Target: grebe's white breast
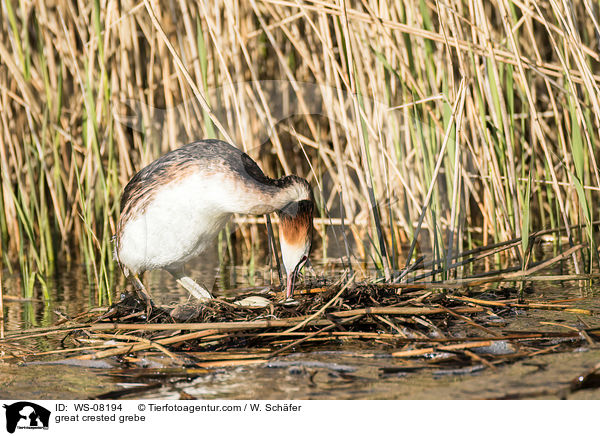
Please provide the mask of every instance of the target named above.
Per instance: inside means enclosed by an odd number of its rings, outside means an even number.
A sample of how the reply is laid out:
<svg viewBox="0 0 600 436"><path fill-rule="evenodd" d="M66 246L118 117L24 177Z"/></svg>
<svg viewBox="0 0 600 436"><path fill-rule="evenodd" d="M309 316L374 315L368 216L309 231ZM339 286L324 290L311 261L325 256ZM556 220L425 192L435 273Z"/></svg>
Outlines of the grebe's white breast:
<svg viewBox="0 0 600 436"><path fill-rule="evenodd" d="M159 188L143 213L127 222L123 228L120 241L119 260L134 273L161 268L169 268L181 265L202 252L210 245L231 216L226 201L232 190L232 180L224 175L213 175L208 177L198 172Z"/></svg>

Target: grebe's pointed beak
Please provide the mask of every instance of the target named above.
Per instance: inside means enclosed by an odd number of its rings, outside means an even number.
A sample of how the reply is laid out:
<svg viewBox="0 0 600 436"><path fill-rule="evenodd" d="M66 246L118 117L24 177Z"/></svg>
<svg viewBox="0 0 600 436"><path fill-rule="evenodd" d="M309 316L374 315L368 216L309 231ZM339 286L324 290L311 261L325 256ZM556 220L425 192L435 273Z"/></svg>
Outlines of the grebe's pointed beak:
<svg viewBox="0 0 600 436"><path fill-rule="evenodd" d="M296 275L297 274L293 273L288 275L287 279L286 294L286 299L290 299L291 298L293 294L293 289Z"/></svg>
<svg viewBox="0 0 600 436"><path fill-rule="evenodd" d="M288 274L287 278L286 291L286 299L293 297L294 285L297 277L301 268L303 267L307 260L307 256L305 254L292 272Z"/></svg>

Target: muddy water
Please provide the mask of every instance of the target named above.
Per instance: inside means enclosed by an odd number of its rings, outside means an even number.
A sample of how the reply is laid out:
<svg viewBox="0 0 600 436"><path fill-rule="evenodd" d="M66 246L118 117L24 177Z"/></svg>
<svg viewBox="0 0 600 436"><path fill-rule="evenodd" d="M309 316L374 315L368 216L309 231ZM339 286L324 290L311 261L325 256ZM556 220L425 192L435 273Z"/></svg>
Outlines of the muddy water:
<svg viewBox="0 0 600 436"><path fill-rule="evenodd" d="M130 381L108 375L106 369L40 365L20 366L0 362L0 398L59 399L77 399L93 397L106 392L154 383L154 388L123 398L146 398L177 399L185 395L197 398L215 399L461 399L526 397L537 398L559 398L559 389L567 387L574 378L600 363L600 348L585 341L565 353L542 354L491 369L482 365L474 365L461 371L442 371L438 368L426 368L428 361L419 361L419 370L396 370L401 362L405 368L407 362L389 356L390 349L374 342L342 342L316 344L309 352L292 354L251 365L228 368L214 368L191 379L180 380L176 378L168 380L134 379ZM532 302L579 298L574 307L595 311L594 316L542 310L516 311L504 317L499 327L501 331L564 331L600 326L600 292L597 286L582 286L576 282L536 282L527 299ZM59 275L50 287L52 302L7 300L4 309L4 329L7 334L27 328L51 325L62 318L84 311L95 305L82 270L72 270L67 274ZM205 261L192 268L192 275L207 283L215 283L215 294L228 293L220 289L240 286L259 285L277 280L264 265L219 269L218 262ZM155 272L146 276L145 280L152 290L162 289L153 295L160 304L187 300L187 293L179 289L167 273ZM58 338L33 338L14 345L32 354L30 360L38 360L37 353L58 348ZM578 391L566 397L575 399L600 399L600 387ZM18 282L9 278L4 281L4 294L17 297ZM0 342L0 352L9 353L11 348ZM453 325L454 333L460 334L461 323ZM44 359L61 359L60 355L49 354Z"/></svg>

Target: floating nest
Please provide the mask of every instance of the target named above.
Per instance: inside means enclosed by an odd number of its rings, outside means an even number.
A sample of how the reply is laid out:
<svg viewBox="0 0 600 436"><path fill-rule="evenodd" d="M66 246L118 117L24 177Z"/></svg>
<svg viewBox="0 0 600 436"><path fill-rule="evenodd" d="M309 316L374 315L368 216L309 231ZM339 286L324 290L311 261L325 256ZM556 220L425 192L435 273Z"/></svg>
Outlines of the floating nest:
<svg viewBox="0 0 600 436"><path fill-rule="evenodd" d="M438 283L386 284L359 282L348 279L332 282L323 278L299 284L292 301L286 300L279 288L255 288L237 292L236 297L219 297L202 304L193 302L170 306L153 306L149 316L145 303L134 295L126 294L109 308L99 308L65 319L53 327L26 330L6 337L0 344L0 351L8 351L13 361L28 364L65 364L109 368L112 374L156 378L180 377L189 378L218 367L254 364L277 365L286 354L323 349L341 349L361 357L388 357L396 359L398 365L382 368L382 375L435 368L442 374L464 374L494 368L536 355L572 351L582 346L595 347L600 339L600 327L575 328L554 323L554 327L532 331L514 331L505 327L526 310L558 311L578 315L598 315L591 310L576 307L577 301L527 301L528 294L509 287L491 290L481 286L482 282L512 281L518 274L527 275L531 270L491 278ZM9 347L22 339L51 335L62 336L60 349L32 353ZM568 389L579 389L599 374L600 365ZM107 393L103 398L117 398L132 392L124 391ZM44 356L57 356L61 359L39 361ZM533 276L528 276L528 283L535 283Z"/></svg>

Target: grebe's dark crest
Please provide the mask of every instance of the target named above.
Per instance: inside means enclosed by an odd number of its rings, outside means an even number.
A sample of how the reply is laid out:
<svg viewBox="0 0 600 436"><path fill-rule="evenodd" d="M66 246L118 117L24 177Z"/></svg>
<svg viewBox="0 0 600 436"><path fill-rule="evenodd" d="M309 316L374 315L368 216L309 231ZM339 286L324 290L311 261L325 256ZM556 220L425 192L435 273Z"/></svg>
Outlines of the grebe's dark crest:
<svg viewBox="0 0 600 436"><path fill-rule="evenodd" d="M124 189L121 201L121 213L115 237L115 256L127 277L131 278L135 287L149 297L138 277L144 271L162 268L174 275L178 282L197 298L202 300L212 298L209 292L184 274L183 266L187 261L203 252L213 241L233 213L258 215L276 212L280 219L280 240L284 264L287 274L287 297L292 296L294 279L308 258L311 242L314 201L311 188L306 180L293 175L275 179L268 178L250 157L238 149L220 140L204 140L189 144L166 154L135 174Z"/></svg>

